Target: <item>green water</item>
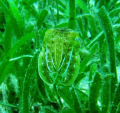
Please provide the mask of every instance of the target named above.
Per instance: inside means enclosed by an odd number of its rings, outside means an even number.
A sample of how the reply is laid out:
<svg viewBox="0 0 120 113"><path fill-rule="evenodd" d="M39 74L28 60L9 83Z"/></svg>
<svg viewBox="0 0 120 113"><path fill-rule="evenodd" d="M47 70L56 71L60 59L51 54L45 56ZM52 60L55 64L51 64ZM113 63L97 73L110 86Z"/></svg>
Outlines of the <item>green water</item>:
<svg viewBox="0 0 120 113"><path fill-rule="evenodd" d="M0 113L120 113L120 0L0 0Z"/></svg>

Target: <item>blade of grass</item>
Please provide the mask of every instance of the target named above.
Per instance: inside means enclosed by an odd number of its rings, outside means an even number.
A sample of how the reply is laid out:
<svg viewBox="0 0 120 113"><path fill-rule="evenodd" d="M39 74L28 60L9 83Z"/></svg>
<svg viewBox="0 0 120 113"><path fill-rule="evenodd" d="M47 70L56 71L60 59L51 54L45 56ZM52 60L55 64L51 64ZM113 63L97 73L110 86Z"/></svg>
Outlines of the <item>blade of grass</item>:
<svg viewBox="0 0 120 113"><path fill-rule="evenodd" d="M6 55L11 48L11 43L12 33L12 29L10 29L11 27L11 23L9 15L6 21L5 33L4 40L4 50Z"/></svg>
<svg viewBox="0 0 120 113"><path fill-rule="evenodd" d="M112 107L111 113L116 113L117 107L119 106L120 98L120 82L119 85L118 84L117 89L115 93L115 97L113 102Z"/></svg>
<svg viewBox="0 0 120 113"><path fill-rule="evenodd" d="M13 47L10 51L9 50L8 56L13 56L13 55L19 48L19 47L27 41L30 40L30 39L35 37L35 35L36 37L35 32L30 32L32 33L29 33L22 37L21 38Z"/></svg>
<svg viewBox="0 0 120 113"><path fill-rule="evenodd" d="M46 6L47 0L44 0L43 7L44 9Z"/></svg>
<svg viewBox="0 0 120 113"><path fill-rule="evenodd" d="M88 19L87 20L86 16L82 15L82 18L83 22L82 20L83 24L83 30L84 28L83 32L84 30L83 34L84 38L82 39L86 39L86 38L88 34L87 34L89 30L89 26Z"/></svg>
<svg viewBox="0 0 120 113"><path fill-rule="evenodd" d="M119 102L116 113L120 113L120 102Z"/></svg>
<svg viewBox="0 0 120 113"><path fill-rule="evenodd" d="M38 18L38 14L36 10L31 6L25 2L23 2L23 4L27 11L31 12L29 13L31 14L36 18Z"/></svg>
<svg viewBox="0 0 120 113"><path fill-rule="evenodd" d="M10 6L10 9L16 19L16 20L21 21L22 21L22 19L17 7L12 0L7 0ZM20 24L21 24L21 23L20 22Z"/></svg>
<svg viewBox="0 0 120 113"><path fill-rule="evenodd" d="M48 100L47 93L46 94L46 89L44 81L42 80L38 74L37 73L36 80L37 86L36 86L41 98L44 102Z"/></svg>
<svg viewBox="0 0 120 113"><path fill-rule="evenodd" d="M103 31L103 33L100 37L99 40L99 44L100 58L100 67L103 78L105 75L103 68L105 64L106 66L107 53L106 54L107 48L107 43L106 45L105 35Z"/></svg>
<svg viewBox="0 0 120 113"><path fill-rule="evenodd" d="M74 104L74 108L76 113L83 113L84 110L82 110L83 105L81 105L81 98L80 100L78 93L77 95L76 88L74 86L71 91L72 97L73 95Z"/></svg>
<svg viewBox="0 0 120 113"><path fill-rule="evenodd" d="M101 89L102 81L101 76L97 71L94 77L93 83L91 84L89 97L89 101L90 113L98 113L100 109L99 108L98 103L97 105L98 101L99 95Z"/></svg>
<svg viewBox="0 0 120 113"><path fill-rule="evenodd" d="M76 98L77 99L79 104L77 105L81 108L81 112L83 113L87 112L85 111L85 107L82 102L80 91L76 88L75 87L74 91Z"/></svg>
<svg viewBox="0 0 120 113"><path fill-rule="evenodd" d="M18 108L18 106L17 105L13 105L8 103L5 103L0 101L0 105L6 106L9 107Z"/></svg>
<svg viewBox="0 0 120 113"><path fill-rule="evenodd" d="M76 29L76 18L75 20L76 16L76 13L75 0L69 0L69 17L68 28L73 29L73 30Z"/></svg>
<svg viewBox="0 0 120 113"><path fill-rule="evenodd" d="M18 37L20 37L20 30L16 20L14 17L14 14L13 16L11 12L3 2L3 1L0 0L0 5L2 8L5 15L9 15L10 16L10 20L12 24L11 28L13 28L14 32L17 36ZM10 23L10 25L11 25L11 24Z"/></svg>
<svg viewBox="0 0 120 113"><path fill-rule="evenodd" d="M23 35L24 27L23 21L20 13L19 12L18 8L17 7L12 0L8 0L9 6L10 4L10 9L12 13L18 24L20 32L19 30L20 34L21 37Z"/></svg>
<svg viewBox="0 0 120 113"><path fill-rule="evenodd" d="M110 56L110 66L111 70L110 68L112 74L113 72L115 75L116 82L117 82L117 78L116 67L116 63L115 54L116 56L115 51L115 40L113 35L112 24L108 15L107 10L106 12L105 7L102 7L99 11L98 15L99 15L101 22L102 26L103 24L104 32L105 32L108 43Z"/></svg>
<svg viewBox="0 0 120 113"><path fill-rule="evenodd" d="M103 34L103 32L99 32L101 33L97 34L97 36L94 36L96 37L92 40L91 41L87 46L86 48L90 48L94 43L96 43Z"/></svg>
<svg viewBox="0 0 120 113"><path fill-rule="evenodd" d="M4 4L2 0L0 0L0 5L2 8L5 14L11 14L10 10L8 10L7 6Z"/></svg>
<svg viewBox="0 0 120 113"><path fill-rule="evenodd" d="M76 1L78 5L82 10L84 13L89 13L89 11L86 4L85 4L83 0L76 0Z"/></svg>
<svg viewBox="0 0 120 113"><path fill-rule="evenodd" d="M57 89L55 87L57 86L53 85L47 85L45 82L44 86L46 86L44 88L46 95L48 99L49 100L53 102L56 102L57 99L59 104L61 101L60 102L59 98L55 98L59 95L57 95ZM42 88L41 87L41 89L42 89ZM44 96L45 96L45 95L44 94ZM61 106L61 105L60 104L60 106Z"/></svg>
<svg viewBox="0 0 120 113"><path fill-rule="evenodd" d="M82 16L80 16L76 18L77 20L77 22L79 26L81 38L84 39L85 38L84 33L85 35L84 31L84 27L83 20Z"/></svg>
<svg viewBox="0 0 120 113"><path fill-rule="evenodd" d="M106 7L102 7L102 9L101 7L98 13L99 17L100 17L101 23L103 27L104 31L106 35L107 43L108 41L108 46L110 57L110 70L112 74L113 72L114 76L111 81L112 82L111 85L112 83L111 92L113 92L111 96L112 100L113 100L114 96L115 88L116 90L116 85L118 82L118 80L116 68L116 59L115 44L115 39L113 33L112 24L109 16L105 8Z"/></svg>
<svg viewBox="0 0 120 113"><path fill-rule="evenodd" d="M37 26L40 30L42 24L43 24L44 21L48 13L49 12L45 9L43 9L39 15L38 19L37 20Z"/></svg>
<svg viewBox="0 0 120 113"><path fill-rule="evenodd" d="M58 4L59 6L58 1L59 0L56 0L57 10L57 22L59 22L59 9Z"/></svg>
<svg viewBox="0 0 120 113"><path fill-rule="evenodd" d="M89 28L93 39L95 37L97 33L96 20L94 15L90 14L85 14L81 16L86 17L84 18L88 19L89 26L87 27L91 27Z"/></svg>
<svg viewBox="0 0 120 113"><path fill-rule="evenodd" d="M75 86L78 85L79 85L80 81L87 75L83 72L84 73L79 73L77 77L74 82Z"/></svg>
<svg viewBox="0 0 120 113"><path fill-rule="evenodd" d="M51 13L53 24L54 22L54 26L56 26L56 20L54 12L54 9L50 6L49 8Z"/></svg>
<svg viewBox="0 0 120 113"><path fill-rule="evenodd" d="M64 1L62 1L58 0L58 4L64 8L65 10L66 6L66 5Z"/></svg>
<svg viewBox="0 0 120 113"><path fill-rule="evenodd" d="M3 73L7 72L6 70L4 70L6 68L7 65L10 65L11 62L9 62L9 59L11 59L13 56L14 54L20 47L23 44L27 41L32 38L35 37L35 33L33 32L27 34L21 38L20 40L14 45L13 48L11 48L11 50L9 50L9 52L6 55L2 63L1 63L1 65L0 65L0 75L2 76L0 77L0 85L1 84L6 76L6 74ZM10 69L9 67L8 69ZM10 66L9 66L10 67ZM4 71L5 71L5 72Z"/></svg>
<svg viewBox="0 0 120 113"><path fill-rule="evenodd" d="M118 8L120 7L116 8L111 11L110 11L109 15L112 17L117 13L119 13L120 12L120 8Z"/></svg>
<svg viewBox="0 0 120 113"><path fill-rule="evenodd" d="M59 86L58 88L58 92L59 96L63 98L66 103L68 104L71 109L74 109L74 100L70 90L70 87L68 86ZM69 98L68 96L69 94Z"/></svg>
<svg viewBox="0 0 120 113"><path fill-rule="evenodd" d="M23 55L18 57L12 58L8 61L13 61L23 58L34 57L31 55Z"/></svg>
<svg viewBox="0 0 120 113"><path fill-rule="evenodd" d="M82 35L83 38L86 37L86 34L88 30L89 30L92 36L92 40L97 34L97 30L96 23L94 16L90 14L84 14L81 16L77 16L76 19L78 20L78 24L82 33L83 37ZM86 21L85 22L85 20L86 20ZM85 26L85 24L86 24L86 25ZM87 24L88 24L88 25L87 26Z"/></svg>
<svg viewBox="0 0 120 113"><path fill-rule="evenodd" d="M21 108L20 111L20 113L29 113L29 106L30 108L29 103L29 93L30 87L32 84L31 85L32 81L30 80L32 80L34 73L34 71L37 71L35 69L38 69L34 67L36 67L36 65L38 54L40 52L37 51L34 55L34 56L31 60L29 65L28 66L25 76L23 83L22 99L21 97L22 100L19 102L23 102L19 104L23 106L19 107Z"/></svg>
<svg viewBox="0 0 120 113"><path fill-rule="evenodd" d="M65 22L63 23L58 24L54 27L57 28L67 28L68 26L68 22Z"/></svg>
<svg viewBox="0 0 120 113"><path fill-rule="evenodd" d="M39 0L28 0L28 4L31 5ZM25 2L27 1L25 0L24 0Z"/></svg>
<svg viewBox="0 0 120 113"><path fill-rule="evenodd" d="M111 98L111 89L110 91L111 86L110 88L111 82L111 77L114 75L109 74L111 75L107 75L104 79L104 81L102 89L102 113L110 113L111 100L110 96Z"/></svg>
<svg viewBox="0 0 120 113"><path fill-rule="evenodd" d="M87 63L93 58L93 55L96 51L98 47L98 46L99 45L95 44L90 48L91 50L90 51L90 55L82 61L80 65L80 69L79 73L84 72L87 67Z"/></svg>
<svg viewBox="0 0 120 113"><path fill-rule="evenodd" d="M97 64L95 63L91 65L90 70L89 78L89 82L92 81L95 74L97 70Z"/></svg>

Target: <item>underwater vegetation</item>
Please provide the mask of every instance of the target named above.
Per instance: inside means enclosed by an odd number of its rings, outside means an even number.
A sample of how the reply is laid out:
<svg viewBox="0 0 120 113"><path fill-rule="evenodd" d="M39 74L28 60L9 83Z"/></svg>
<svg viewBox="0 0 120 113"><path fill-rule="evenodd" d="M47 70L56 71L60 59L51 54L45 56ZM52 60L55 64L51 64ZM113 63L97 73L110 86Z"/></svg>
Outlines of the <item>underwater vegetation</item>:
<svg viewBox="0 0 120 113"><path fill-rule="evenodd" d="M0 0L0 113L120 113L120 0Z"/></svg>

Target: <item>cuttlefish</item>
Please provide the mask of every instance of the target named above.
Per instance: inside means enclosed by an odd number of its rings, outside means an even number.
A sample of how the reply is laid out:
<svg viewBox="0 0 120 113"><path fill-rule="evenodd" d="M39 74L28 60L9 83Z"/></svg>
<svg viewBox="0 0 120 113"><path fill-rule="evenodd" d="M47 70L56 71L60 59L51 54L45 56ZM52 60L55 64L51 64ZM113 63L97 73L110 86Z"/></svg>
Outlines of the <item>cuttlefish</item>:
<svg viewBox="0 0 120 113"><path fill-rule="evenodd" d="M41 78L44 82L48 84L61 83L64 85L69 85L74 82L78 74L80 66L80 59L79 50L80 46L79 35L78 33L71 30L65 29L49 29L51 30L47 30L43 41L42 49L39 55L38 60L38 71Z"/></svg>

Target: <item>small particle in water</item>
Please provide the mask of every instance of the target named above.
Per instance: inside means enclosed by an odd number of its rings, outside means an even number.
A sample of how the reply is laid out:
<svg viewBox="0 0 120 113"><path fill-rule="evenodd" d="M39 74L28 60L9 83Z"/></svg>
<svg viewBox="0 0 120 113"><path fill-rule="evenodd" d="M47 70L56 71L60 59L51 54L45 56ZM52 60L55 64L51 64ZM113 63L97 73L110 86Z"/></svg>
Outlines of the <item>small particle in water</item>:
<svg viewBox="0 0 120 113"><path fill-rule="evenodd" d="M79 41L80 39L80 37L78 38L79 37L75 37L75 41Z"/></svg>

